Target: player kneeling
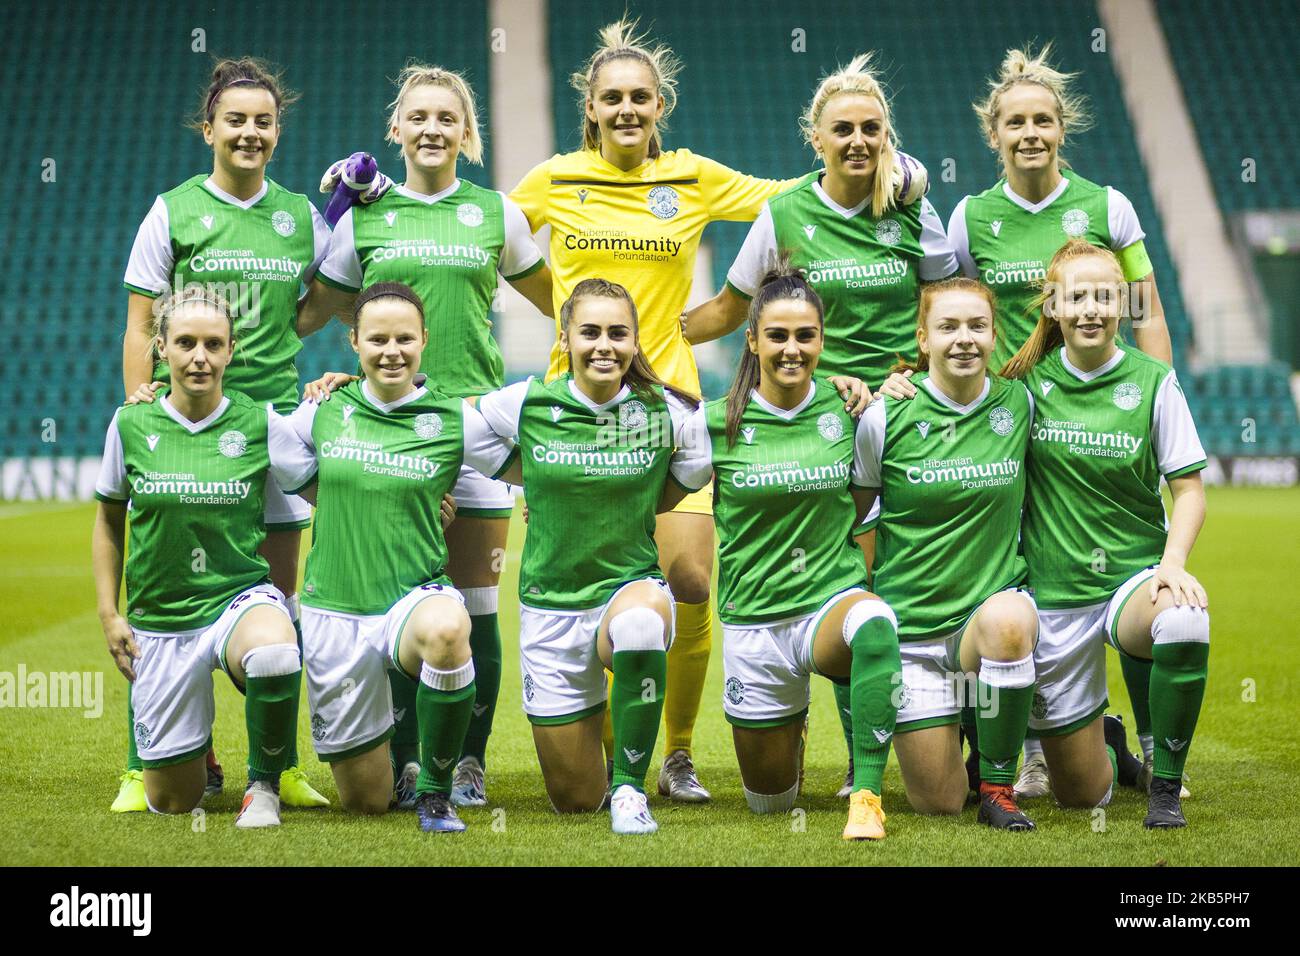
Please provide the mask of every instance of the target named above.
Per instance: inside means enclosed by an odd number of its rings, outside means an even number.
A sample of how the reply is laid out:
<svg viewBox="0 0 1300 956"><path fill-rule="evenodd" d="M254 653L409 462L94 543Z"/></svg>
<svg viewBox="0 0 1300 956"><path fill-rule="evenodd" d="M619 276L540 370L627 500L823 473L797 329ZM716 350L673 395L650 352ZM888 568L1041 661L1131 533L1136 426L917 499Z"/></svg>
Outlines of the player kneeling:
<svg viewBox="0 0 1300 956"><path fill-rule="evenodd" d="M696 489L715 479L720 571L719 613L724 626L725 714L730 721L746 799L756 813L788 812L797 797L802 729L809 702L809 676L816 673L849 685L854 738L854 778L844 839L881 839L885 835L880 793L897 710L893 697L900 669L897 623L891 607L865 589L867 568L851 534L869 507L866 493L849 487L862 466L855 449L855 424L833 384L813 375L824 346L823 309L819 296L801 277L784 264L765 276L749 308L745 353L727 398L709 403L688 422L684 443L689 452L672 472L683 488Z"/></svg>
<svg viewBox="0 0 1300 956"><path fill-rule="evenodd" d="M170 386L156 402L119 408L110 425L95 493L100 502L93 537L93 559L100 615L109 649L123 675L133 682L134 727L149 808L159 813L187 813L202 800L215 707L212 671L220 667L243 692L249 742L248 787L235 826L250 828L280 825L278 779L287 766L295 732L302 669L295 634L282 593L269 583L269 566L258 552L266 533L263 517L268 470L282 477L271 447L276 426L265 408L237 392L223 393L222 378L234 351L232 324L224 303L213 295L198 293L158 301L155 348L170 369ZM128 616L117 610L126 552ZM129 549L123 546L130 502Z"/></svg>
<svg viewBox="0 0 1300 956"><path fill-rule="evenodd" d="M464 600L445 574L447 554L440 508L463 463L493 473L505 462L484 455L481 418L462 398L449 398L416 381L427 336L422 303L409 286L377 282L356 298L350 337L364 375L320 403L306 401L286 420L291 427L289 484L317 504L312 548L307 559L302 621L313 742L319 757L330 764L344 808L357 813L383 813L393 797L393 771L388 743L395 729L388 669L418 684L415 700L421 759L414 790L419 826L426 832L458 832L466 829L450 800L453 769L461 750L475 700L474 670L469 642L470 624Z"/></svg>
<svg viewBox="0 0 1300 956"><path fill-rule="evenodd" d="M549 384L531 379L482 396L477 405L508 465L496 477L524 486L530 506L520 574L520 647L524 708L530 723L548 795L557 812L592 812L601 806L607 789L601 738L608 670L613 674L610 704L615 750L610 804L612 831L625 835L656 832L644 788L663 708L667 662L674 629L674 601L661 571L654 536L656 510L663 510L670 464L680 460L679 433L699 399L663 384L640 351L636 305L622 286L594 277L579 282L560 310L561 347L568 355L570 371Z"/></svg>

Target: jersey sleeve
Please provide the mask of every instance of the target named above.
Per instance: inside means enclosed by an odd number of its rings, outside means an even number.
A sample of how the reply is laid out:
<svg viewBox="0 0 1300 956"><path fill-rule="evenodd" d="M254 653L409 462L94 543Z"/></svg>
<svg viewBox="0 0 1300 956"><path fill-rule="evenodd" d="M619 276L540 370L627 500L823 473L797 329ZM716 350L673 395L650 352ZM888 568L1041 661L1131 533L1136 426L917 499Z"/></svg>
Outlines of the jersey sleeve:
<svg viewBox="0 0 1300 956"><path fill-rule="evenodd" d="M883 398L879 398L868 407L859 420L855 430L854 457L850 482L858 488L878 489L882 487L882 467L886 420L886 404Z"/></svg>
<svg viewBox="0 0 1300 956"><path fill-rule="evenodd" d="M174 264L174 254L171 247L168 209L162 197L158 195L153 205L138 229L131 251L124 278L124 286L130 291L153 297L160 295L171 283Z"/></svg>
<svg viewBox="0 0 1300 956"><path fill-rule="evenodd" d="M1160 472L1168 479L1182 477L1204 468L1207 460L1185 397L1177 381L1176 374L1171 370L1161 382L1155 399L1151 438Z"/></svg>
<svg viewBox="0 0 1300 956"><path fill-rule="evenodd" d="M326 221L313 204L309 202L309 206L311 213L314 245L312 261L303 276L304 294L328 253L331 239L331 232Z"/></svg>
<svg viewBox="0 0 1300 956"><path fill-rule="evenodd" d="M736 258L727 274L727 283L733 290L746 298L753 298L761 284L762 278L777 262L778 254L774 223L769 204L765 202L758 216L753 223Z"/></svg>
<svg viewBox="0 0 1300 956"><path fill-rule="evenodd" d="M303 402L290 416L281 416L273 410L269 414L268 431L268 441L271 473L281 488L290 493L295 493L310 484L316 474L318 466L312 433L312 424L319 405L314 402Z"/></svg>
<svg viewBox="0 0 1300 956"><path fill-rule="evenodd" d="M785 180L763 179L738 172L705 157L698 157L698 176L705 201L708 205L710 220L751 221L757 217L766 201L796 184L800 178Z"/></svg>
<svg viewBox="0 0 1300 956"><path fill-rule="evenodd" d="M319 267L319 277L328 284L347 292L358 292L362 284L362 269L355 247L354 232L353 209L348 209L339 220L329 240L327 252Z"/></svg>
<svg viewBox="0 0 1300 956"><path fill-rule="evenodd" d="M548 220L547 203L551 176L550 167L551 159L539 164L527 173L507 198L515 203L527 220L530 231L535 234Z"/></svg>
<svg viewBox="0 0 1300 956"><path fill-rule="evenodd" d="M966 222L966 206L969 196L959 201L949 219L947 233L948 242L954 253L964 275L971 278L978 278L978 269L970 253L969 238Z"/></svg>
<svg viewBox="0 0 1300 956"><path fill-rule="evenodd" d="M467 401L463 401L464 463L487 477L496 478L512 460L516 442L498 434L488 423L483 415Z"/></svg>
<svg viewBox="0 0 1300 956"><path fill-rule="evenodd" d="M920 214L921 235L920 241L923 257L919 267L919 278L923 281L933 281L949 277L959 270L960 264L945 232L941 219L928 199L923 199Z"/></svg>
<svg viewBox="0 0 1300 956"><path fill-rule="evenodd" d="M478 411L486 423L499 437L509 441L512 445L518 441L519 425L522 409L532 377L524 381L499 389L482 396L478 400Z"/></svg>
<svg viewBox="0 0 1300 956"><path fill-rule="evenodd" d="M104 451L94 490L95 497L101 500L120 503L127 501L130 496L130 488L124 461L124 453L118 426L119 410L115 412L107 430Z"/></svg>
<svg viewBox="0 0 1300 956"><path fill-rule="evenodd" d="M1108 225L1111 237L1111 249L1120 250L1144 239L1145 235L1131 201L1121 192L1108 185Z"/></svg>
<svg viewBox="0 0 1300 956"><path fill-rule="evenodd" d="M685 490L692 493L704 488L712 477L712 445L708 430L705 408L701 407L686 418L676 436L676 447L670 463L670 477Z"/></svg>
<svg viewBox="0 0 1300 956"><path fill-rule="evenodd" d="M533 232L526 217L518 205L508 197L501 193L503 199L504 243L499 263L499 273L509 281L521 278L536 271L545 262L533 238Z"/></svg>

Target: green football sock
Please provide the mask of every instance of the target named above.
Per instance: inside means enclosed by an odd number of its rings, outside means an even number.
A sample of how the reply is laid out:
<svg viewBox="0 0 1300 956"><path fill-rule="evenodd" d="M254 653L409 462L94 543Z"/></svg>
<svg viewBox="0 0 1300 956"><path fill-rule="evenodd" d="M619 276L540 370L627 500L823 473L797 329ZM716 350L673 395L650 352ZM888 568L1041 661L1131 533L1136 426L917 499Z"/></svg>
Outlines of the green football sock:
<svg viewBox="0 0 1300 956"><path fill-rule="evenodd" d="M901 675L901 662L898 638L892 620L883 616L872 616L857 627L852 636L850 647L852 657L850 679L852 726L853 790L870 790L878 795L882 793L883 775L897 718L897 707L893 696Z"/></svg>
<svg viewBox="0 0 1300 956"><path fill-rule="evenodd" d="M475 672L476 697L468 730L466 734L462 757L471 756L477 759L482 767L486 767L486 749L492 726L502 673L502 650L497 613L471 615L470 643Z"/></svg>
<svg viewBox="0 0 1300 956"><path fill-rule="evenodd" d="M663 650L622 650L612 654L613 676L610 703L614 734L614 766L611 789L627 784L643 792L651 755L654 749L664 704L667 668L667 653Z"/></svg>
<svg viewBox="0 0 1300 956"><path fill-rule="evenodd" d="M848 754L852 760L853 752L853 728L851 704L851 690L849 684L832 683L833 692L838 715L840 720Z"/></svg>
<svg viewBox="0 0 1300 956"><path fill-rule="evenodd" d="M1106 751L1112 770L1112 787L1118 786L1118 757L1116 751L1110 745L1106 745Z"/></svg>
<svg viewBox="0 0 1300 956"><path fill-rule="evenodd" d="M245 672L245 714L249 744L248 781L263 780L278 783L280 774L289 766L290 746L296 734L298 706L302 674L298 649L295 645L278 644L255 647L245 655L242 662Z"/></svg>
<svg viewBox="0 0 1300 956"><path fill-rule="evenodd" d="M463 666L451 671L440 671L423 663L416 696L416 712L418 718L421 768L416 787L417 794L438 793L449 794L456 761L462 749L476 694L472 659Z"/></svg>
<svg viewBox="0 0 1300 956"><path fill-rule="evenodd" d="M1140 660L1122 652L1119 656L1123 680L1129 696L1134 715L1135 731L1139 738L1151 734L1150 688L1153 662Z"/></svg>
<svg viewBox="0 0 1300 956"><path fill-rule="evenodd" d="M1012 785L1015 781L1018 761L1024 742L1032 703L1035 675L1032 654L1018 661L1004 661L982 660L978 676L979 705L976 710L976 722L980 760L980 776L984 783Z"/></svg>
<svg viewBox="0 0 1300 956"><path fill-rule="evenodd" d="M411 678L404 673L391 669L387 672L392 697L395 726L394 734L391 740L391 754L398 774L407 763L419 763L419 728L416 705L418 681Z"/></svg>
<svg viewBox="0 0 1300 956"><path fill-rule="evenodd" d="M1155 740L1153 776L1180 781L1202 704L1207 675L1208 655L1208 613L1183 606L1168 609L1158 614L1152 628L1154 642L1152 650L1151 703L1152 730Z"/></svg>
<svg viewBox="0 0 1300 956"><path fill-rule="evenodd" d="M132 695L133 684L128 683L127 713L128 719L128 751L126 769L130 771L144 771L143 763L138 752L135 733L135 716Z"/></svg>

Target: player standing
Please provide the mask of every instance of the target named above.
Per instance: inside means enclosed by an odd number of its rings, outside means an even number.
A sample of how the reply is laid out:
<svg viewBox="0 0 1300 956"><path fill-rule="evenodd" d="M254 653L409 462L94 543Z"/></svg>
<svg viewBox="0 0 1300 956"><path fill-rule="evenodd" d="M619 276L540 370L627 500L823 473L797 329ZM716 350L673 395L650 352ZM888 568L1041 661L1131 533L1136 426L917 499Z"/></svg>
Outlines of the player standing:
<svg viewBox="0 0 1300 956"><path fill-rule="evenodd" d="M512 193L534 231L549 224L555 303L564 302L582 278L598 274L629 289L642 321L642 348L653 369L666 383L688 392L699 393L698 370L679 322L690 290L699 240L707 223L719 220L752 221L766 201L798 181L757 179L684 149L664 150L660 130L676 104L676 77L681 65L665 45L650 46L634 22L620 21L600 30L600 44L584 69L571 77L582 108L583 148L545 161L528 173ZM656 536L661 564L676 600L677 635L669 659L664 765L659 780L660 792L678 801L701 802L710 798L694 772L691 744L711 648L710 594L714 529L708 488L688 497L658 521ZM896 172L894 185L912 199L924 192L924 172L918 168L910 178ZM555 378L567 370L567 356L556 341L547 378Z"/></svg>
<svg viewBox="0 0 1300 956"><path fill-rule="evenodd" d="M693 344L732 333L746 319L748 305L765 275L784 253L817 291L826 308L825 348L817 366L822 375L855 376L878 389L899 356L913 352L917 300L922 282L943 279L958 272L958 262L945 237L943 224L927 199L905 206L897 202L890 177L876 172L894 167L898 141L890 104L871 65L871 55L863 53L821 80L799 124L806 140L825 167L764 204L728 274L727 283L715 298L688 313L683 334ZM836 701L850 756L853 752L848 685L835 684ZM868 531L857 538L871 567L875 537ZM852 760L840 796L849 797L854 779Z"/></svg>
<svg viewBox="0 0 1300 956"><path fill-rule="evenodd" d="M440 513L441 499L459 479L466 465L494 474L504 462L504 453L493 459L482 450L487 429L462 397L449 397L415 382L429 337L421 297L404 284L373 282L356 299L350 337L364 375L319 404L305 401L288 420L294 434L292 480L315 498L317 510L304 587L304 648L313 736L318 755L331 766L344 808L361 813L383 813L394 791L388 741L394 734L393 701L386 673L395 669L418 684L413 709L419 744L419 767L413 789L420 828L427 832L457 832L466 829L451 801L452 778L477 697L470 641L471 622L463 598L445 573L447 553ZM395 536L376 529L403 529Z"/></svg>
<svg viewBox="0 0 1300 956"><path fill-rule="evenodd" d="M269 581L269 565L259 550L265 535L264 511L270 461L268 408L239 393L223 391L223 374L233 357L233 324L223 302L211 293L193 291L158 302L156 352L169 368L170 388L157 402L118 409L110 425L95 493L99 501L93 541L94 571L101 619L111 655L132 686L133 730L147 807L162 813L188 813L203 799L215 709L211 671L220 667L243 689L249 745L247 790L236 824L240 828L279 826L279 781L293 751L302 665L284 595ZM126 553L127 616L117 610ZM129 547L124 533L130 504Z"/></svg>
<svg viewBox="0 0 1300 956"><path fill-rule="evenodd" d="M483 150L473 92L460 74L434 66L410 63L397 78L398 92L390 106L388 140L401 146L407 179L371 204L354 206L338 221L330 249L305 306L300 331L309 335L335 315L348 316L357 293L382 280L407 283L422 298L428 334L422 364L441 392L457 398L481 395L504 384L502 352L491 334L491 309L499 274L548 316L551 308L550 274L522 213L511 199L456 177L458 158L481 164ZM477 806L487 803L484 778L487 746L500 683L501 647L497 616L499 576L513 503L510 487L464 466L453 493L458 505L457 520L447 531L448 576L464 598L470 618L478 695L452 795L458 806ZM399 720L393 751L400 773L399 790L408 804L414 799L412 785L420 771L412 722ZM393 692L398 713L414 716L414 684L393 673Z"/></svg>
<svg viewBox="0 0 1300 956"><path fill-rule="evenodd" d="M178 294L193 283L217 290L230 306L241 348L226 377L226 387L243 393L256 402L289 412L296 404L298 381L294 359L301 346L295 327L300 290L309 282L328 245L329 230L307 197L286 190L265 175L280 137L283 110L297 98L283 89L279 76L259 60L246 58L216 62L194 126L213 149L213 168L158 196L137 233L123 281L129 293L123 360L124 393L130 397L141 385L166 378L163 366L155 366L151 350L154 299L169 289ZM304 500L283 494L273 476L267 487L266 536L261 548L296 626L298 558L302 529L310 523L310 506ZM286 805L319 807L329 802L312 788L297 764L296 741L280 792ZM113 810L145 810L134 733L129 742L128 765ZM220 790L220 769L210 757L211 788Z"/></svg>
<svg viewBox="0 0 1300 956"><path fill-rule="evenodd" d="M1163 362L1172 363L1172 347L1142 229L1130 201L1114 187L1096 185L1071 170L1060 153L1068 136L1083 132L1091 125L1085 98L1072 87L1075 74L1061 73L1049 63L1050 43L1036 55L1027 50L1009 50L984 99L974 105L984 137L998 155L1004 176L983 192L960 200L949 219L948 235L966 274L993 286L999 301L999 344L990 367L1000 368L1028 339L1038 317L1033 301L1041 289L1046 264L1065 239L1079 238L1116 252L1129 285L1134 337L1139 349ZM1134 658L1121 657L1149 776L1153 745L1146 691L1150 678L1149 668ZM1046 794L1048 783L1040 750L1031 741L1018 791L1025 797Z"/></svg>
<svg viewBox="0 0 1300 956"><path fill-rule="evenodd" d="M879 490L881 508L873 587L898 615L904 671L895 745L909 800L920 813L958 814L968 788L957 731L962 698L972 701L980 743L979 820L996 828L1019 831L1035 829L1014 801L1013 784L1032 703L1035 674L1033 650L1038 625L1033 598L1024 589L1026 569L1017 549L1026 484L1024 467L1034 402L1024 385L988 374L988 358L996 349L994 296L987 286L960 276L922 289L917 330L918 354L915 398L909 401L882 396L867 409L859 429L863 487Z"/></svg>
<svg viewBox="0 0 1300 956"><path fill-rule="evenodd" d="M728 397L712 402L690 419L684 443L691 453L672 472L683 488L697 489L715 480L720 562L719 601L724 630L725 712L731 725L747 803L758 813L787 812L797 799L802 729L808 707L810 674L848 683L854 735L854 774L845 839L883 839L882 780L897 710L893 697L900 670L897 622L889 606L865 589L867 568L851 534L861 515L854 501L866 493L850 492L850 476L861 467L855 456L854 423L831 383L814 375L823 343L823 308L819 296L803 278L784 266L766 276L751 303L745 351Z"/></svg>
<svg viewBox="0 0 1300 956"><path fill-rule="evenodd" d="M1204 695L1209 647L1209 618L1207 593L1185 567L1207 510L1201 476L1207 460L1175 373L1167 364L1119 343L1117 335L1127 293L1122 264L1113 253L1077 239L1059 249L1048 266L1039 325L1005 372L1024 378L1037 405L1030 446L1028 503L1023 526L1024 552L1040 616L1040 637L1035 657L1039 685L1029 725L1042 739L1054 795L1064 806L1103 806L1113 775L1103 739L1101 712L1106 708L1105 643L1144 664L1150 675L1149 694L1154 755L1146 828L1185 827L1180 801L1181 779ZM1167 519L1159 487L1162 475L1168 483L1174 507Z"/></svg>
<svg viewBox="0 0 1300 956"><path fill-rule="evenodd" d="M511 459L508 475L524 486L531 506L520 575L520 645L523 697L550 801L561 812L592 811L601 805L607 782L601 748L607 669L614 675L608 701L612 718L614 765L610 802L613 831L639 835L657 830L643 791L663 708L668 649L673 641L673 596L662 576L654 535L657 507L666 487L670 461L678 461L681 430L699 399L662 383L639 348L637 309L627 290L600 277L580 281L560 310L561 340L570 370L547 384L532 378L484 396L477 405Z"/></svg>

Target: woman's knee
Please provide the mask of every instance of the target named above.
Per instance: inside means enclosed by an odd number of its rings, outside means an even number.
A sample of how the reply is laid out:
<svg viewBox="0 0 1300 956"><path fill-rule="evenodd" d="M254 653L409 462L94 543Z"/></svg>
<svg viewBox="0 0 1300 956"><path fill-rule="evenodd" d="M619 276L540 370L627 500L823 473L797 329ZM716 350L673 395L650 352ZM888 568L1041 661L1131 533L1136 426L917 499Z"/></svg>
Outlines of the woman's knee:
<svg viewBox="0 0 1300 956"><path fill-rule="evenodd" d="M462 612L458 614L440 613L430 610L424 610L413 617L409 627L411 639L422 660L432 666L444 669L457 666L470 657L468 617Z"/></svg>
<svg viewBox="0 0 1300 956"><path fill-rule="evenodd" d="M701 604L707 602L710 598L712 570L709 560L693 559L689 560L683 559L677 562L668 574L668 582L676 602L687 604Z"/></svg>

